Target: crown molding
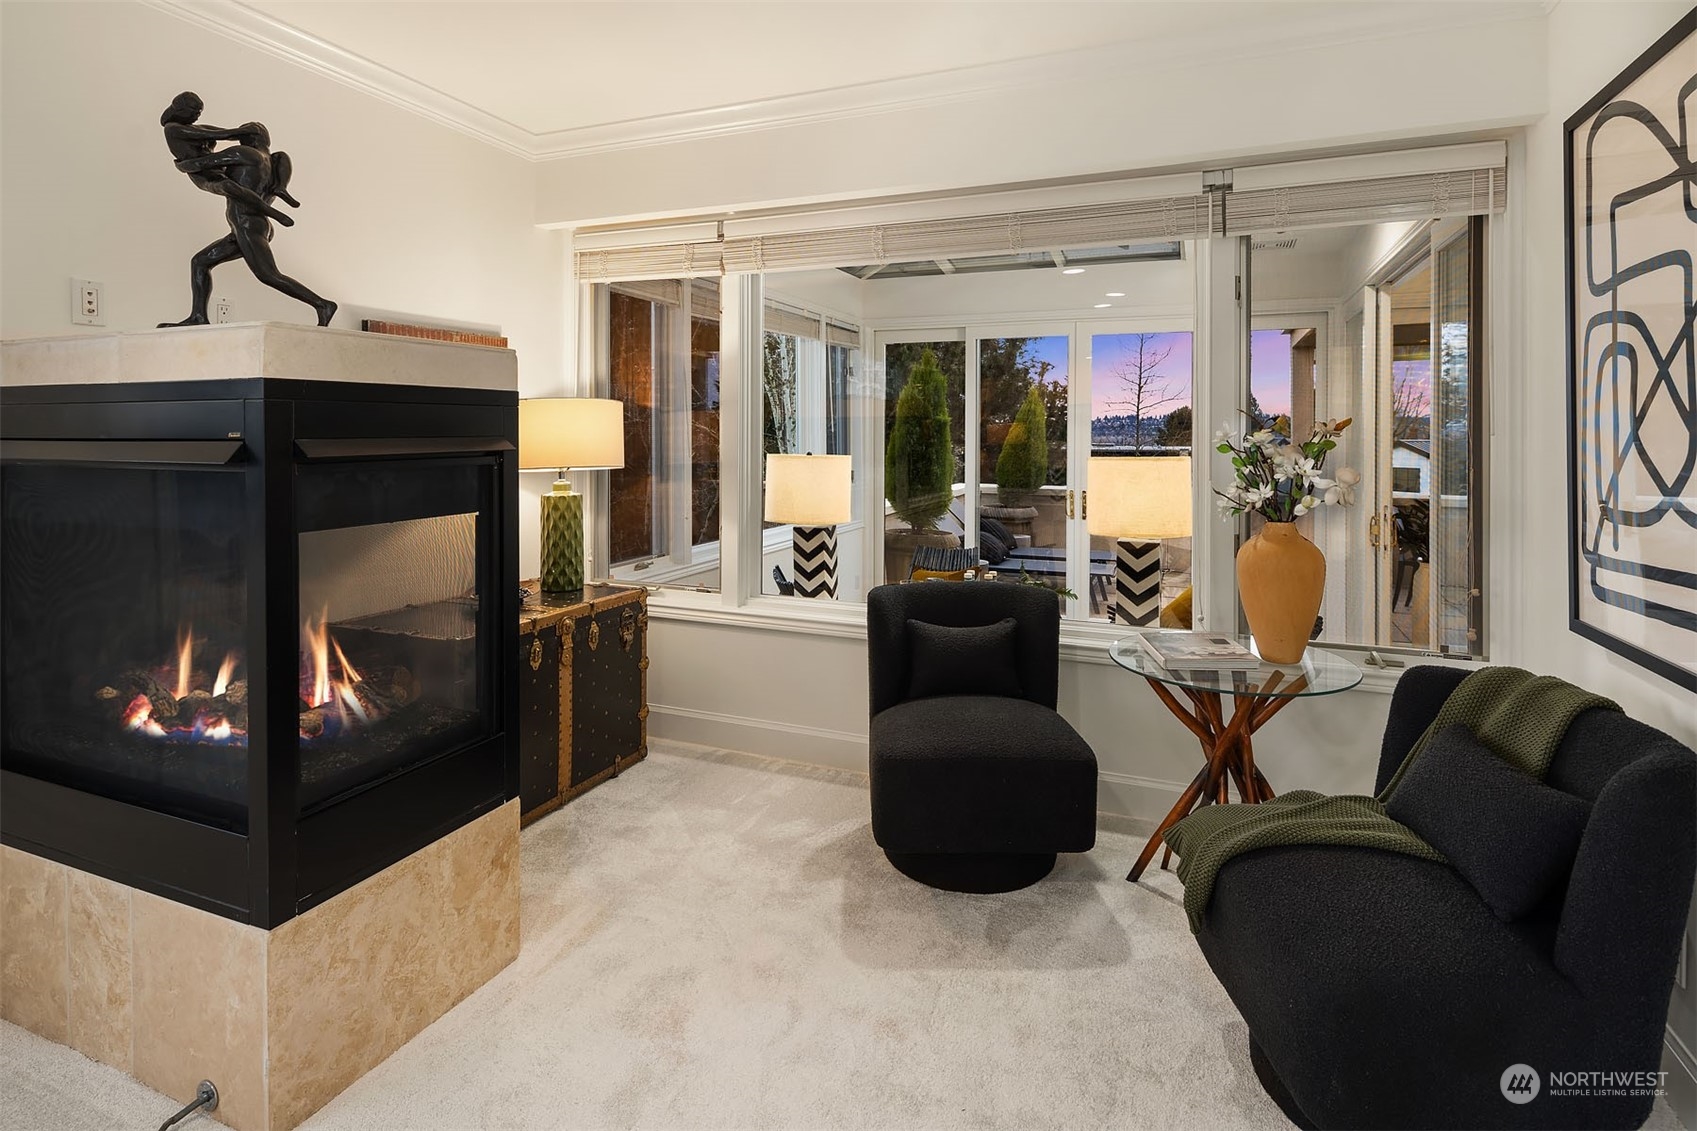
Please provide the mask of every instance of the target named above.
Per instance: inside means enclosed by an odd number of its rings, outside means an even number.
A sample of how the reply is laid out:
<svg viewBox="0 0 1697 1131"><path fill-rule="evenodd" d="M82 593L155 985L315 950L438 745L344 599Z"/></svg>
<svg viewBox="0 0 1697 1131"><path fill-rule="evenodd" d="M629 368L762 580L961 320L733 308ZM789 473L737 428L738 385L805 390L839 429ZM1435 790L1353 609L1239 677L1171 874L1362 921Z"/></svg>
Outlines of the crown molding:
<svg viewBox="0 0 1697 1131"><path fill-rule="evenodd" d="M1399 19L1372 21L1364 11L1354 24L1344 20L1328 30L1297 29L1237 49L1223 48L1209 36L1198 35L1141 43L1108 43L1075 50L693 110L543 132L532 131L374 61L305 32L235 0L139 0L147 6L427 118L515 156L537 162L903 111L977 99L998 93L1064 84L1126 67L1128 58L1142 54L1138 69L1168 71L1197 65L1271 57L1299 50L1364 43L1398 37L1431 26ZM1530 18L1542 19L1553 0L1527 5L1524 14L1486 5L1472 13L1468 4L1449 14L1449 30Z"/></svg>
<svg viewBox="0 0 1697 1131"><path fill-rule="evenodd" d="M144 5L253 48L475 138L515 156L535 160L533 133L439 90L231 0L140 0Z"/></svg>

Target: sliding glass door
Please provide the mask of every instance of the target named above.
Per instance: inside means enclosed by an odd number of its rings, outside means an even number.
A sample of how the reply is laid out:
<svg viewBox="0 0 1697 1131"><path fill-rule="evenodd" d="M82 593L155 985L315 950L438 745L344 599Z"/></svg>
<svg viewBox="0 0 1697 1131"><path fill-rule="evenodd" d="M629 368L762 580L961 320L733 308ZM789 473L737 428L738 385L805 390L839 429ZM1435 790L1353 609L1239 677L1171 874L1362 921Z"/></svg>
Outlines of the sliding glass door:
<svg viewBox="0 0 1697 1131"><path fill-rule="evenodd" d="M1069 618L1111 620L1115 539L1087 532L1087 466L1091 455L1128 458L1190 454L1193 338L1189 329L1102 322L1062 322L879 333L877 344L885 378L885 576L890 582L910 578L916 552L921 560L939 561L938 550L959 549L958 559L1000 581L1048 586L1060 595ZM1163 606L1189 586L1190 539L1176 538L1163 542ZM947 453L925 456L919 445L947 435Z"/></svg>

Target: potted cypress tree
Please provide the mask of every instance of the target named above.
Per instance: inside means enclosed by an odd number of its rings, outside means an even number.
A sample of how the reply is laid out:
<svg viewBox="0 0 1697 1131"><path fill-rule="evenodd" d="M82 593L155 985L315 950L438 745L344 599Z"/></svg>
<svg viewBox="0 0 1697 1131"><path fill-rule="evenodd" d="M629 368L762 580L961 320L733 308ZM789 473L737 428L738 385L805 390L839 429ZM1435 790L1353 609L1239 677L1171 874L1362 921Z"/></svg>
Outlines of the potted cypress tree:
<svg viewBox="0 0 1697 1131"><path fill-rule="evenodd" d="M953 468L946 380L933 351L926 349L910 372L897 400L886 450L885 485L887 498L896 514L909 529L886 532L886 574L889 581L907 580L914 551L918 545L959 546L956 536L936 530L936 521L948 512L953 495Z"/></svg>
<svg viewBox="0 0 1697 1131"><path fill-rule="evenodd" d="M1032 505L1038 490L1047 480L1049 450L1046 433L1046 410L1038 387L1033 386L1017 411L997 460L995 475L997 487L997 501L1001 507L1022 507Z"/></svg>

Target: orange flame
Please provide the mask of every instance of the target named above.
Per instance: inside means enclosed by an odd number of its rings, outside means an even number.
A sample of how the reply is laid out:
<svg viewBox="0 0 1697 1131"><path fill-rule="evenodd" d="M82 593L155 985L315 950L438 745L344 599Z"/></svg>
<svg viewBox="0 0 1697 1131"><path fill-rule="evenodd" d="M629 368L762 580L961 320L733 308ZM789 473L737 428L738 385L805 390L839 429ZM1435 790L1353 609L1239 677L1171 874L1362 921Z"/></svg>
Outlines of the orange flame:
<svg viewBox="0 0 1697 1131"><path fill-rule="evenodd" d="M334 649L338 663L348 684L359 683L363 678L346 658L338 643L331 639L330 643Z"/></svg>
<svg viewBox="0 0 1697 1131"><path fill-rule="evenodd" d="M311 708L333 706L344 729L357 723L369 725L372 720L367 709L361 702L353 686L364 679L328 631L328 613L326 608L315 618L309 616L302 627L303 649L310 658L312 673L311 690L307 700ZM330 657L333 652L341 678L331 678Z"/></svg>
<svg viewBox="0 0 1697 1131"><path fill-rule="evenodd" d="M315 628L312 617L308 617L303 626L303 637L313 665L313 685L308 705L315 708L330 702L331 694L328 667L327 609L320 617Z"/></svg>
<svg viewBox="0 0 1697 1131"><path fill-rule="evenodd" d="M174 694L179 699L185 697L191 689L192 659L192 624L188 624L179 632L178 641L179 652L177 681Z"/></svg>
<svg viewBox="0 0 1697 1131"><path fill-rule="evenodd" d="M221 665L213 686L212 692L213 696L223 696L227 690L237 663L234 653L227 653Z"/></svg>

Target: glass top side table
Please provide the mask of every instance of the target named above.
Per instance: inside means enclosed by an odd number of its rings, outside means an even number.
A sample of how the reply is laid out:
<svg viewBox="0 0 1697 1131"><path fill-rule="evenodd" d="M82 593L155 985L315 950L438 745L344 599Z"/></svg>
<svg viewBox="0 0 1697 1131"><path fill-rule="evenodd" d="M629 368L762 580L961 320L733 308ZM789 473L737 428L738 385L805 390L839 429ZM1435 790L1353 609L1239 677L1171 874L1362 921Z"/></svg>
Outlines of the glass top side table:
<svg viewBox="0 0 1697 1131"><path fill-rule="evenodd" d="M1157 828L1126 878L1136 882L1147 866L1167 829L1199 806L1228 801L1228 785L1235 785L1241 801L1254 804L1275 797L1274 790L1254 761L1251 736L1294 699L1342 692L1358 685L1363 675L1357 666L1339 654L1311 646L1297 665L1276 665L1264 662L1252 669L1228 670L1168 669L1154 660L1134 636L1110 645L1110 656L1117 665L1145 678L1159 699L1200 741L1205 763ZM1223 713L1221 694L1233 696L1233 711L1229 717ZM1178 689L1191 703L1186 709L1172 689ZM1249 637L1233 637L1244 648L1252 647ZM1161 863L1164 868L1170 856L1169 848Z"/></svg>

